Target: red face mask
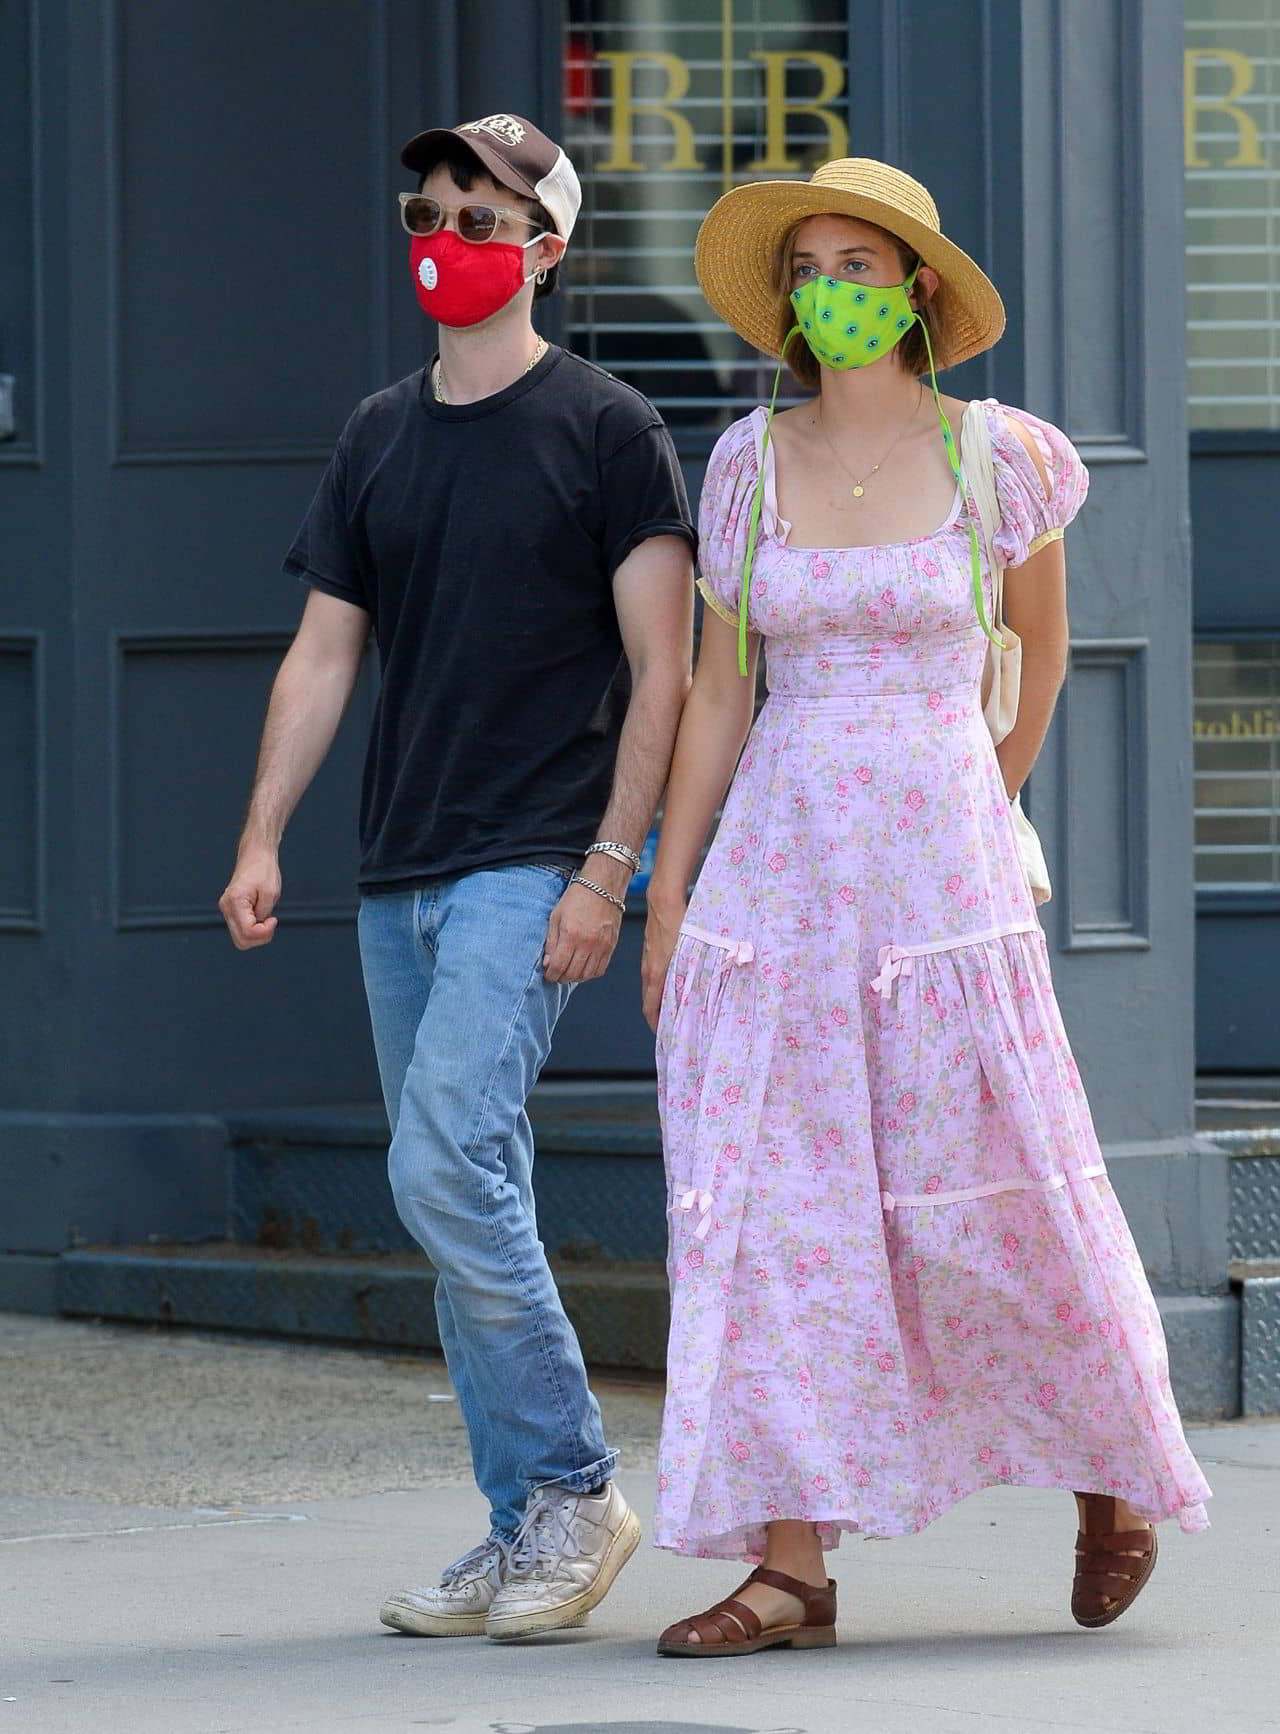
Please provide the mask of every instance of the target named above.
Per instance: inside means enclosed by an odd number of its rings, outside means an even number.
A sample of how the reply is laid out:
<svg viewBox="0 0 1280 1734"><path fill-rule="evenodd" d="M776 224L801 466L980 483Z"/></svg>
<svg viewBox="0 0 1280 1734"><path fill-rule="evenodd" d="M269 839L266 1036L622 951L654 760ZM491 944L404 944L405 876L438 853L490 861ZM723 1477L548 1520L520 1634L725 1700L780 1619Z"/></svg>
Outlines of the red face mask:
<svg viewBox="0 0 1280 1734"><path fill-rule="evenodd" d="M447 327L468 327L484 321L510 302L526 281L524 249L542 237L536 236L524 246L494 241L479 245L462 241L452 230L440 230L431 235L411 239L410 263L417 296L424 312Z"/></svg>

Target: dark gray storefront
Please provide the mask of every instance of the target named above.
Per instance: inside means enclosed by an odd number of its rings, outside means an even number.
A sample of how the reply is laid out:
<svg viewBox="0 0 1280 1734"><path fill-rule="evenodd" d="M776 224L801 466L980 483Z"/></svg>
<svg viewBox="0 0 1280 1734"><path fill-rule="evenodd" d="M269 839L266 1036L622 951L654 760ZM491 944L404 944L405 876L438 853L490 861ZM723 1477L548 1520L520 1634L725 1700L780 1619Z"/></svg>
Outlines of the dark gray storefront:
<svg viewBox="0 0 1280 1734"><path fill-rule="evenodd" d="M235 955L214 913L246 791L262 703L301 600L277 564L339 427L356 399L418 364L429 345L408 286L394 209L398 143L425 120L516 109L567 139L588 189L575 260L547 330L625 374L664 402L694 489L715 434L761 393L766 373L712 322L691 292L689 252L698 215L734 177L795 172L844 149L899 161L933 188L950 234L988 265L1010 307L1010 333L998 350L954 375L952 390L1019 402L1066 427L1093 470L1092 502L1070 541L1074 635L1069 686L1030 796L1057 884L1046 918L1060 993L1115 1178L1164 1301L1181 1387L1202 1412L1235 1407L1234 1303L1226 1288L1226 1161L1194 1138L1191 631L1182 230L1182 18L1156 0L647 1L389 0L329 7L240 1L177 13L153 0L18 0L0 9L0 372L14 376L15 436L0 445L0 711L11 747L0 764L0 1304L54 1305L58 1257L69 1244L216 1237L225 1221L226 1116L371 1101L376 1093L352 933L353 819L366 691L286 841L283 930L264 954ZM609 981L576 996L556 1047L558 1076L637 1077L652 1069L636 991L638 913Z"/></svg>

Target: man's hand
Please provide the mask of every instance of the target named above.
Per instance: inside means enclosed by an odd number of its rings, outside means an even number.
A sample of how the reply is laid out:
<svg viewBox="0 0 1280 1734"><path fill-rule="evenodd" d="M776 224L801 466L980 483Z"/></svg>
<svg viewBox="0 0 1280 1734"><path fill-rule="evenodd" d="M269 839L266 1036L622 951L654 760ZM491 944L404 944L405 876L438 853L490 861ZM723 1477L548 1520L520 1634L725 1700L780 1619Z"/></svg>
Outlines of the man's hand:
<svg viewBox="0 0 1280 1734"><path fill-rule="evenodd" d="M364 609L312 589L300 626L273 684L259 755L253 794L241 836L234 873L218 904L236 948L251 950L272 940L277 924L273 912L282 891L277 849L293 810L328 751L357 678L370 628L370 616Z"/></svg>
<svg viewBox="0 0 1280 1734"><path fill-rule="evenodd" d="M592 891L580 885L570 884L551 915L543 963L545 978L551 982L585 982L603 975L613 955L621 930L622 912Z"/></svg>
<svg viewBox="0 0 1280 1734"><path fill-rule="evenodd" d="M277 852L265 844L241 848L232 877L218 904L234 945L242 951L268 944L276 932L277 919L273 912L280 896L282 883Z"/></svg>

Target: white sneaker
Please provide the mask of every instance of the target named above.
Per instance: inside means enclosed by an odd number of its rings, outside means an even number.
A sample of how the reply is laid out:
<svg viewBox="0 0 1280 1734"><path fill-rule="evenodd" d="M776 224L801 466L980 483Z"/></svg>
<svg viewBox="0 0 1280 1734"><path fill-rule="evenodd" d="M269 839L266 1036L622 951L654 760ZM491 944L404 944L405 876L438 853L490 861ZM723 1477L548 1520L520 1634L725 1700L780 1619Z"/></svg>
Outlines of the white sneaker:
<svg viewBox="0 0 1280 1734"><path fill-rule="evenodd" d="M583 1624L588 1614L603 1598L640 1541L641 1525L612 1480L598 1493L583 1496L553 1485L534 1490L520 1528L510 1548L500 1588L493 1600L484 1626L490 1639L517 1638Z"/></svg>
<svg viewBox="0 0 1280 1734"><path fill-rule="evenodd" d="M444 1570L437 1585L424 1586L391 1596L383 1605L379 1617L383 1624L408 1634L430 1636L458 1636L483 1635L486 1630L486 1615L502 1584L508 1544L493 1535Z"/></svg>

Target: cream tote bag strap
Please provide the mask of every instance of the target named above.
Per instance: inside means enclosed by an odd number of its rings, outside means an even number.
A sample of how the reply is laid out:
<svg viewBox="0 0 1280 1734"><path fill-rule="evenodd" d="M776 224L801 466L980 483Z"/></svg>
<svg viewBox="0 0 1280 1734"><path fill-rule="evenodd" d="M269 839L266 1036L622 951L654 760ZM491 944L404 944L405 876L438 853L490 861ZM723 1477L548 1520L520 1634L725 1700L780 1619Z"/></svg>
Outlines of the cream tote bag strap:
<svg viewBox="0 0 1280 1734"><path fill-rule="evenodd" d="M971 500L978 513L980 532L993 585L992 624L1005 645L1002 650L988 639L983 678L983 715L996 746L1012 731L1017 714L1022 654L1021 641L1005 622L1003 611L1003 570L995 555L995 538L1000 518L986 406L976 399L967 407L961 426L961 462ZM1019 796L1010 805L1011 818L1021 864L1037 905L1051 899L1051 887L1047 865L1039 838L1023 810Z"/></svg>
<svg viewBox="0 0 1280 1734"><path fill-rule="evenodd" d="M995 538L1000 522L1000 516L986 407L978 399L968 405L961 426L961 460L971 497L978 513L982 540L993 585L992 623L1005 644L1003 652L989 640L983 678L983 709L993 740L997 745L1009 734L1016 720L1021 672L1021 641L1005 623L1003 615L1003 570L995 556Z"/></svg>

